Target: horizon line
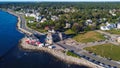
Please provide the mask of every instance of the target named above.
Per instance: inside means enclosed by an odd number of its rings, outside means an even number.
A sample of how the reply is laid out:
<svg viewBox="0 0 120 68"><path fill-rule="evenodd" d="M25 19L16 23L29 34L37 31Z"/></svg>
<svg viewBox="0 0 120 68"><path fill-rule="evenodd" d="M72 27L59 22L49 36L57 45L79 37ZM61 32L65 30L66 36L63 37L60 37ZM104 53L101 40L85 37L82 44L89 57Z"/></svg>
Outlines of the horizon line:
<svg viewBox="0 0 120 68"><path fill-rule="evenodd" d="M120 4L120 1L0 1L1 2L119 2Z"/></svg>

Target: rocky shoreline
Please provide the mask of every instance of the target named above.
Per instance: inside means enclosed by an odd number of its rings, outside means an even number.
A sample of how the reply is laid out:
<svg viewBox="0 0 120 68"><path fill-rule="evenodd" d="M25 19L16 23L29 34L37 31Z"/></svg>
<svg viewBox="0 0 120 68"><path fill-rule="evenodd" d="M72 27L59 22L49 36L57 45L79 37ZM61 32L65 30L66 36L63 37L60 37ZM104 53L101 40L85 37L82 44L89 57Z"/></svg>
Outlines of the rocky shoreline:
<svg viewBox="0 0 120 68"><path fill-rule="evenodd" d="M25 43L25 38L22 38L19 43L20 44L20 48L27 50L37 51L41 51L46 52L61 60L67 63L74 64L76 64L81 66L85 65L83 66L88 66L90 68L104 68L100 66L86 60L82 58L77 58L70 56L68 56L60 50L51 49L43 47L40 48L36 46L29 45ZM18 18L17 27L17 28L20 32L24 33L33 34L25 30L20 27L21 21L19 15L18 15L15 13L11 11L6 11L9 13L17 17Z"/></svg>
<svg viewBox="0 0 120 68"><path fill-rule="evenodd" d="M77 58L70 56L67 55L60 50L51 49L43 47L39 47L30 45L26 43L25 42L25 38L24 38L20 40L20 46L22 49L36 51L41 51L46 52L50 54L63 61L67 63L80 65L81 67L81 65L88 66L90 68L102 68L102 67L92 63L82 58Z"/></svg>

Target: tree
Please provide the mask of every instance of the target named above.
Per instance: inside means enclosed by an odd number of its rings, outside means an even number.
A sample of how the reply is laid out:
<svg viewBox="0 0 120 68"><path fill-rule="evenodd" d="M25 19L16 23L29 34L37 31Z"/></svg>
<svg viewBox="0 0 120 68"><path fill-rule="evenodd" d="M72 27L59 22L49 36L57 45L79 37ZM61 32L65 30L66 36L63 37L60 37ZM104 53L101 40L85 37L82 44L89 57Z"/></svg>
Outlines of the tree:
<svg viewBox="0 0 120 68"><path fill-rule="evenodd" d="M80 28L78 23L74 23L72 27L72 29L75 33L76 34L80 33L79 32L79 28Z"/></svg>

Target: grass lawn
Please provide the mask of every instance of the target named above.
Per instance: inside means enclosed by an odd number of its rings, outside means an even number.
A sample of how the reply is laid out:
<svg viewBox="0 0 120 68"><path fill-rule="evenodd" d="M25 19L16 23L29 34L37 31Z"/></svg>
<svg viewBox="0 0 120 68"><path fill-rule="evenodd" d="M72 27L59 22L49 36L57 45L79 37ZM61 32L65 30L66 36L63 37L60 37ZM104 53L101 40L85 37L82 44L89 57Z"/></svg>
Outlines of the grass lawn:
<svg viewBox="0 0 120 68"><path fill-rule="evenodd" d="M113 60L115 60L119 61L120 59L120 46L115 45L111 44L104 44L102 45L101 45L89 47L84 48L84 49L97 54L103 57L110 58Z"/></svg>
<svg viewBox="0 0 120 68"><path fill-rule="evenodd" d="M68 51L65 53L69 56L80 58L80 56L79 56L73 52L69 51Z"/></svg>
<svg viewBox="0 0 120 68"><path fill-rule="evenodd" d="M38 28L36 28L36 24L38 23L35 22L33 23L27 23L27 26L32 29L36 30L43 33L48 32L46 30Z"/></svg>
<svg viewBox="0 0 120 68"><path fill-rule="evenodd" d="M120 35L120 30L118 29L113 29L111 30L105 31L111 33L112 34L116 34Z"/></svg>
<svg viewBox="0 0 120 68"><path fill-rule="evenodd" d="M36 18L32 17L24 17L27 21L30 20L34 20Z"/></svg>
<svg viewBox="0 0 120 68"><path fill-rule="evenodd" d="M43 29L37 28L36 27L37 22L33 22L33 23L27 23L27 26L30 28L43 33L47 32L47 31ZM34 20L34 18L32 17L23 17L25 18L27 22L30 20Z"/></svg>
<svg viewBox="0 0 120 68"><path fill-rule="evenodd" d="M78 42L84 43L97 41L104 40L105 40L105 37L101 34L97 32L93 31L88 31L90 32L87 32L83 34L79 34L72 38Z"/></svg>
<svg viewBox="0 0 120 68"><path fill-rule="evenodd" d="M68 35L76 34L73 32L75 31L73 31L70 29L69 29L64 32L64 33Z"/></svg>

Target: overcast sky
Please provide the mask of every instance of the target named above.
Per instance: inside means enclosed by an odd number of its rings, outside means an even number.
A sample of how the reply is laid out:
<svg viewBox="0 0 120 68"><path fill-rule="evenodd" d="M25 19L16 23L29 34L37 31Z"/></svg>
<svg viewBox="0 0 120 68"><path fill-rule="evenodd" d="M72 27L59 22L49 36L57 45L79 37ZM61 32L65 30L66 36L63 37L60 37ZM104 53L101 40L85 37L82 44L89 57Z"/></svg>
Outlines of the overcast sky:
<svg viewBox="0 0 120 68"><path fill-rule="evenodd" d="M85 1L90 2L100 2L111 1L109 2L114 1L112 2L116 1L120 1L120 0L0 0L1 1L9 1L13 2L20 1L36 1L40 2L45 1L51 1L49 2L53 1L57 1L55 2L59 1L57 2L61 1L65 2L64 1L70 2L74 1L75 2L84 2L82 1L87 2Z"/></svg>

